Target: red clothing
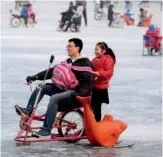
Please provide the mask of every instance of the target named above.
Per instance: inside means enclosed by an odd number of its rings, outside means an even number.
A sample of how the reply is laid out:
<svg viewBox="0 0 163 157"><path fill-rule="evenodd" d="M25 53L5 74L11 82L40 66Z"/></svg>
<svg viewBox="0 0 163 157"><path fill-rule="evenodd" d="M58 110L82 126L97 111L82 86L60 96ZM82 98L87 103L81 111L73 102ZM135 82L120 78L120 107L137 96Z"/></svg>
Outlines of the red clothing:
<svg viewBox="0 0 163 157"><path fill-rule="evenodd" d="M149 30L147 30L146 35L148 35L152 37L152 42L151 40L152 44L152 47L155 49L159 49L161 44L162 36L158 35L157 32ZM150 46L150 42L148 41L146 41L145 44L145 46Z"/></svg>
<svg viewBox="0 0 163 157"><path fill-rule="evenodd" d="M94 84L94 88L101 89L105 89L109 87L109 81L111 78L113 74L114 70L114 66L115 62L112 57L108 55L104 55L104 56L99 57L101 58L94 58L92 61L94 67L94 71L98 71L100 74L100 76L96 79Z"/></svg>
<svg viewBox="0 0 163 157"><path fill-rule="evenodd" d="M33 10L31 5L28 9L28 16L31 17L32 15L36 16L35 12Z"/></svg>

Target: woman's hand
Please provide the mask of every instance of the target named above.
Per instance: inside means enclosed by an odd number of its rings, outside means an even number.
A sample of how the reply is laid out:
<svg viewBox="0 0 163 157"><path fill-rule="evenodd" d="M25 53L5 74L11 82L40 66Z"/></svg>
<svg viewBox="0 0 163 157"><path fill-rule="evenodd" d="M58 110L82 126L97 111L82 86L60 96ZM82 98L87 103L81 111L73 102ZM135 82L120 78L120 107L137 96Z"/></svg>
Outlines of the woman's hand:
<svg viewBox="0 0 163 157"><path fill-rule="evenodd" d="M94 80L97 80L99 78L97 77L96 76Z"/></svg>
<svg viewBox="0 0 163 157"><path fill-rule="evenodd" d="M97 77L101 75L100 74L98 71L92 73L95 74Z"/></svg>
<svg viewBox="0 0 163 157"><path fill-rule="evenodd" d="M95 75L95 80L97 80L100 75L101 74L97 71L92 73Z"/></svg>

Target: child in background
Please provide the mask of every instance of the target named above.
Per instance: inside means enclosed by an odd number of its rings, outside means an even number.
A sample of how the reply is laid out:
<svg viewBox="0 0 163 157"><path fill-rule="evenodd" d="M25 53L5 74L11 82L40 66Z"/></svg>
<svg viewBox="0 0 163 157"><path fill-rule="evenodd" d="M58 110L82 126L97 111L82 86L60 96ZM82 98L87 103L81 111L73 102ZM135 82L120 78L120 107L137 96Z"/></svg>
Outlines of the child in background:
<svg viewBox="0 0 163 157"><path fill-rule="evenodd" d="M142 19L142 21L145 21L149 19L149 15L150 15L148 10L146 9L144 9L144 15Z"/></svg>
<svg viewBox="0 0 163 157"><path fill-rule="evenodd" d="M127 10L127 12L125 14L128 18L134 21L134 18L133 20L132 15L135 15L129 11L131 10Z"/></svg>
<svg viewBox="0 0 163 157"><path fill-rule="evenodd" d="M95 53L96 57L92 60L92 63L94 67L94 71L95 79L94 87L92 91L91 107L92 107L94 114L95 118L97 122L101 120L101 107L102 103L104 103L108 104L109 102L108 89L110 80L113 75L114 69L114 67L116 60L115 56L113 52L110 48L108 48L107 44L103 42L99 42L98 44L97 42L95 49Z"/></svg>
<svg viewBox="0 0 163 157"><path fill-rule="evenodd" d="M19 10L21 4L20 0L15 0L15 10Z"/></svg>
<svg viewBox="0 0 163 157"><path fill-rule="evenodd" d="M37 23L35 19L36 15L34 11L33 12L32 4L29 4L28 7L28 16L33 19L33 22L36 23Z"/></svg>
<svg viewBox="0 0 163 157"><path fill-rule="evenodd" d="M160 48L161 46L162 35L161 37L160 33L160 29L158 27L154 27L156 26L152 24L152 25L149 26L147 32L146 30L146 35L153 37L151 38L151 42L152 46L151 53L154 48L156 53ZM150 42L148 41L146 41L145 44L145 46L150 46Z"/></svg>
<svg viewBox="0 0 163 157"><path fill-rule="evenodd" d="M160 49L162 49L162 37L161 32L159 27L156 27L155 31L158 39L157 38L157 42L156 49L157 47L156 52Z"/></svg>
<svg viewBox="0 0 163 157"><path fill-rule="evenodd" d="M142 23L143 21L147 21L149 18L150 14L148 10L146 9L140 8L139 12L140 10L140 16L139 14L140 17L138 26L142 26Z"/></svg>

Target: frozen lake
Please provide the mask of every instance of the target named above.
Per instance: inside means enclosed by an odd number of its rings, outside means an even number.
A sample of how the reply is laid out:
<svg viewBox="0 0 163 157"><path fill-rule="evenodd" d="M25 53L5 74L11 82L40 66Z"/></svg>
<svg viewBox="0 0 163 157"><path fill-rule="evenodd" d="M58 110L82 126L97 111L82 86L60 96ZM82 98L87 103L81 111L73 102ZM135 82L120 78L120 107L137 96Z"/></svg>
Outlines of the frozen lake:
<svg viewBox="0 0 163 157"><path fill-rule="evenodd" d="M86 157L90 156L99 157L161 157L162 151L162 147L161 143L162 139L162 129L161 125L162 115L162 66L162 61L160 56L142 56L142 37L147 28L139 28L135 26L125 26L124 29L108 28L105 20L99 22L93 19L93 12L94 6L93 2L88 2L87 10L88 12L88 27L82 26L80 33L70 33L56 32L61 12L67 9L68 2L42 2L36 1L33 4L36 11L38 24L33 28L21 28L15 29L9 27L9 10L14 8L14 2L2 2L1 18L2 20L2 35L1 39L2 43L1 52L1 102L1 147L2 157L49 157L47 156L60 157L64 156L71 157ZM109 89L109 94L111 103L108 105L103 104L103 114L112 114L116 119L120 119L128 123L128 129L122 135L120 139L129 142L136 142L136 145L132 148L115 149L111 148L98 148L83 146L89 142L86 139L79 142L80 145L68 144L64 142L58 142L31 144L30 146L16 147L14 139L19 129L18 125L19 119L14 110L14 104L20 104L25 107L30 94L29 88L25 85L25 80L28 75L33 75L47 68L50 55L55 55L55 64L67 57L66 47L68 40L73 37L77 37L83 39L84 45L83 54L87 56L91 59L94 57L94 48L96 43L100 41L105 41L115 52L117 60L114 75L111 81L111 85ZM161 14L159 4L152 3L149 10L153 13L153 22L161 27ZM39 106L38 113L44 113L46 109L49 97L45 97ZM135 7L132 12L138 13L138 9ZM122 11L123 4L116 9Z"/></svg>

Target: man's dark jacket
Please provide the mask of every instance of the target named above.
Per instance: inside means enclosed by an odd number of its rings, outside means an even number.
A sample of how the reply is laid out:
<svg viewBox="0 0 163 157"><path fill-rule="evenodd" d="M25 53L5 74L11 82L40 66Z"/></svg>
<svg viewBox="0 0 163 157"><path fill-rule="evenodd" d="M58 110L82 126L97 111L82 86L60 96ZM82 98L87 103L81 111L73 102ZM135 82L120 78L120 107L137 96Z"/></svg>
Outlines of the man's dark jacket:
<svg viewBox="0 0 163 157"><path fill-rule="evenodd" d="M94 77L92 73L90 72L86 72L88 71L83 72L72 70L72 71L75 75L80 84L76 87L75 91L77 92L77 95L85 97L83 96L90 96L91 94L92 89L94 84ZM71 61L70 57L68 60L67 58L67 62L70 63L71 63L73 64L71 65L78 66L91 67L93 70L92 62L87 58L82 58L78 59L72 63L72 59ZM44 80L45 75L47 70L43 71L35 75L37 78L37 80ZM55 66L52 68L50 68L46 79L51 79L52 77L53 70L55 67Z"/></svg>

